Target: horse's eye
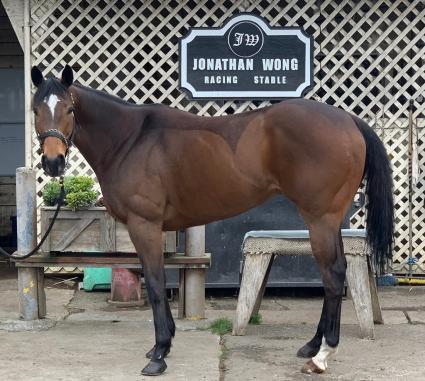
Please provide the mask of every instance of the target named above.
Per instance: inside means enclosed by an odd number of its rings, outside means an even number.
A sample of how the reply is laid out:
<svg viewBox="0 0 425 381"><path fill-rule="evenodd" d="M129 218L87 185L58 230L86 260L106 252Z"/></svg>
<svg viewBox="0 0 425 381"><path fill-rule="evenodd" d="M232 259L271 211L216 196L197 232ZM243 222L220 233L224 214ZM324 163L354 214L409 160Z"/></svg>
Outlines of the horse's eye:
<svg viewBox="0 0 425 381"><path fill-rule="evenodd" d="M74 107L70 107L68 110L68 114L75 112L74 111Z"/></svg>

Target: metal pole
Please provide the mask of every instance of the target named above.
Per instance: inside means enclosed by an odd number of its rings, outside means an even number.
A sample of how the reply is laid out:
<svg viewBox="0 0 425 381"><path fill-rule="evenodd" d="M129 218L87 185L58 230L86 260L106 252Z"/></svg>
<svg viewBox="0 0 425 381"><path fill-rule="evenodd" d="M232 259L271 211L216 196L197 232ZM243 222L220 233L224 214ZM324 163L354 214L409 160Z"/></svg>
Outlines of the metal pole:
<svg viewBox="0 0 425 381"><path fill-rule="evenodd" d="M36 229L36 171L30 168L18 168L16 172L16 191L17 213L17 245L18 253L28 253L36 244ZM33 320L43 318L45 314L45 304L42 270L43 269L18 267L18 281L19 307L20 317L25 320Z"/></svg>
<svg viewBox="0 0 425 381"><path fill-rule="evenodd" d="M31 120L32 116L31 111L31 80L30 76L31 66L31 28L30 5L30 0L24 0L24 16L23 14L24 23L23 27L24 31L24 76L25 110L25 163L26 167L32 167L32 143Z"/></svg>
<svg viewBox="0 0 425 381"><path fill-rule="evenodd" d="M185 318L200 319L205 317L205 269L187 269L185 272ZM203 256L205 253L205 226L198 226L186 229L185 242L185 256Z"/></svg>

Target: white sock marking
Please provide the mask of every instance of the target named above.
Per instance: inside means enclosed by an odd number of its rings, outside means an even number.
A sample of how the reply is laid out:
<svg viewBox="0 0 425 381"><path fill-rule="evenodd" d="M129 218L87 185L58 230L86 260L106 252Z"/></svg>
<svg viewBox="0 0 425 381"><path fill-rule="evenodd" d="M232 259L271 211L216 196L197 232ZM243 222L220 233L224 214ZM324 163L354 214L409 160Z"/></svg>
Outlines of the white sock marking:
<svg viewBox="0 0 425 381"><path fill-rule="evenodd" d="M316 366L323 370L323 371L327 369L327 362L330 358L333 355L337 353L337 347L333 348L329 346L326 342L325 337L322 338L322 343L319 351L316 356L313 357L312 360Z"/></svg>
<svg viewBox="0 0 425 381"><path fill-rule="evenodd" d="M59 99L55 94L51 94L47 100L46 103L48 106L52 114L52 119L54 119L54 114L56 106L59 101Z"/></svg>

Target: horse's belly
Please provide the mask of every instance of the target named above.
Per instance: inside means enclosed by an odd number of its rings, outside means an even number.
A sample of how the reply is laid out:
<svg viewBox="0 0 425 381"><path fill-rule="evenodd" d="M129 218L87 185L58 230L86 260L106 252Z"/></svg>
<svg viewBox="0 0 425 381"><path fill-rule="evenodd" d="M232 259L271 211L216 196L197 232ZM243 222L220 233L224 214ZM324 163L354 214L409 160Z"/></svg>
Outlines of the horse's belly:
<svg viewBox="0 0 425 381"><path fill-rule="evenodd" d="M166 207L164 219L164 230L173 230L186 227L200 225L227 218L240 214L260 204L265 201L278 191L272 187L268 189L253 189L251 186L244 189L237 189L229 187L221 192L210 191L200 192L179 200L178 204L169 203Z"/></svg>

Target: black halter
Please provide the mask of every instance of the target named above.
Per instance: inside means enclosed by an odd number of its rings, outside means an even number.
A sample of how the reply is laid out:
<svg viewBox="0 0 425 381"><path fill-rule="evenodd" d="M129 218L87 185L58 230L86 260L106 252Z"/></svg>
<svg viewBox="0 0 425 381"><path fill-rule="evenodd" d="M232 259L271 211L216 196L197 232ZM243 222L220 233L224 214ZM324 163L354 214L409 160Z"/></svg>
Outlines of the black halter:
<svg viewBox="0 0 425 381"><path fill-rule="evenodd" d="M70 137L68 138L60 131L56 129L50 129L42 133L38 134L38 138L40 143L40 148L42 148L44 141L47 137L53 137L57 138L63 142L65 144L66 148L65 156L67 156L70 148L71 148L73 144L72 140L74 133L74 128L73 129ZM74 120L75 122L75 117Z"/></svg>

